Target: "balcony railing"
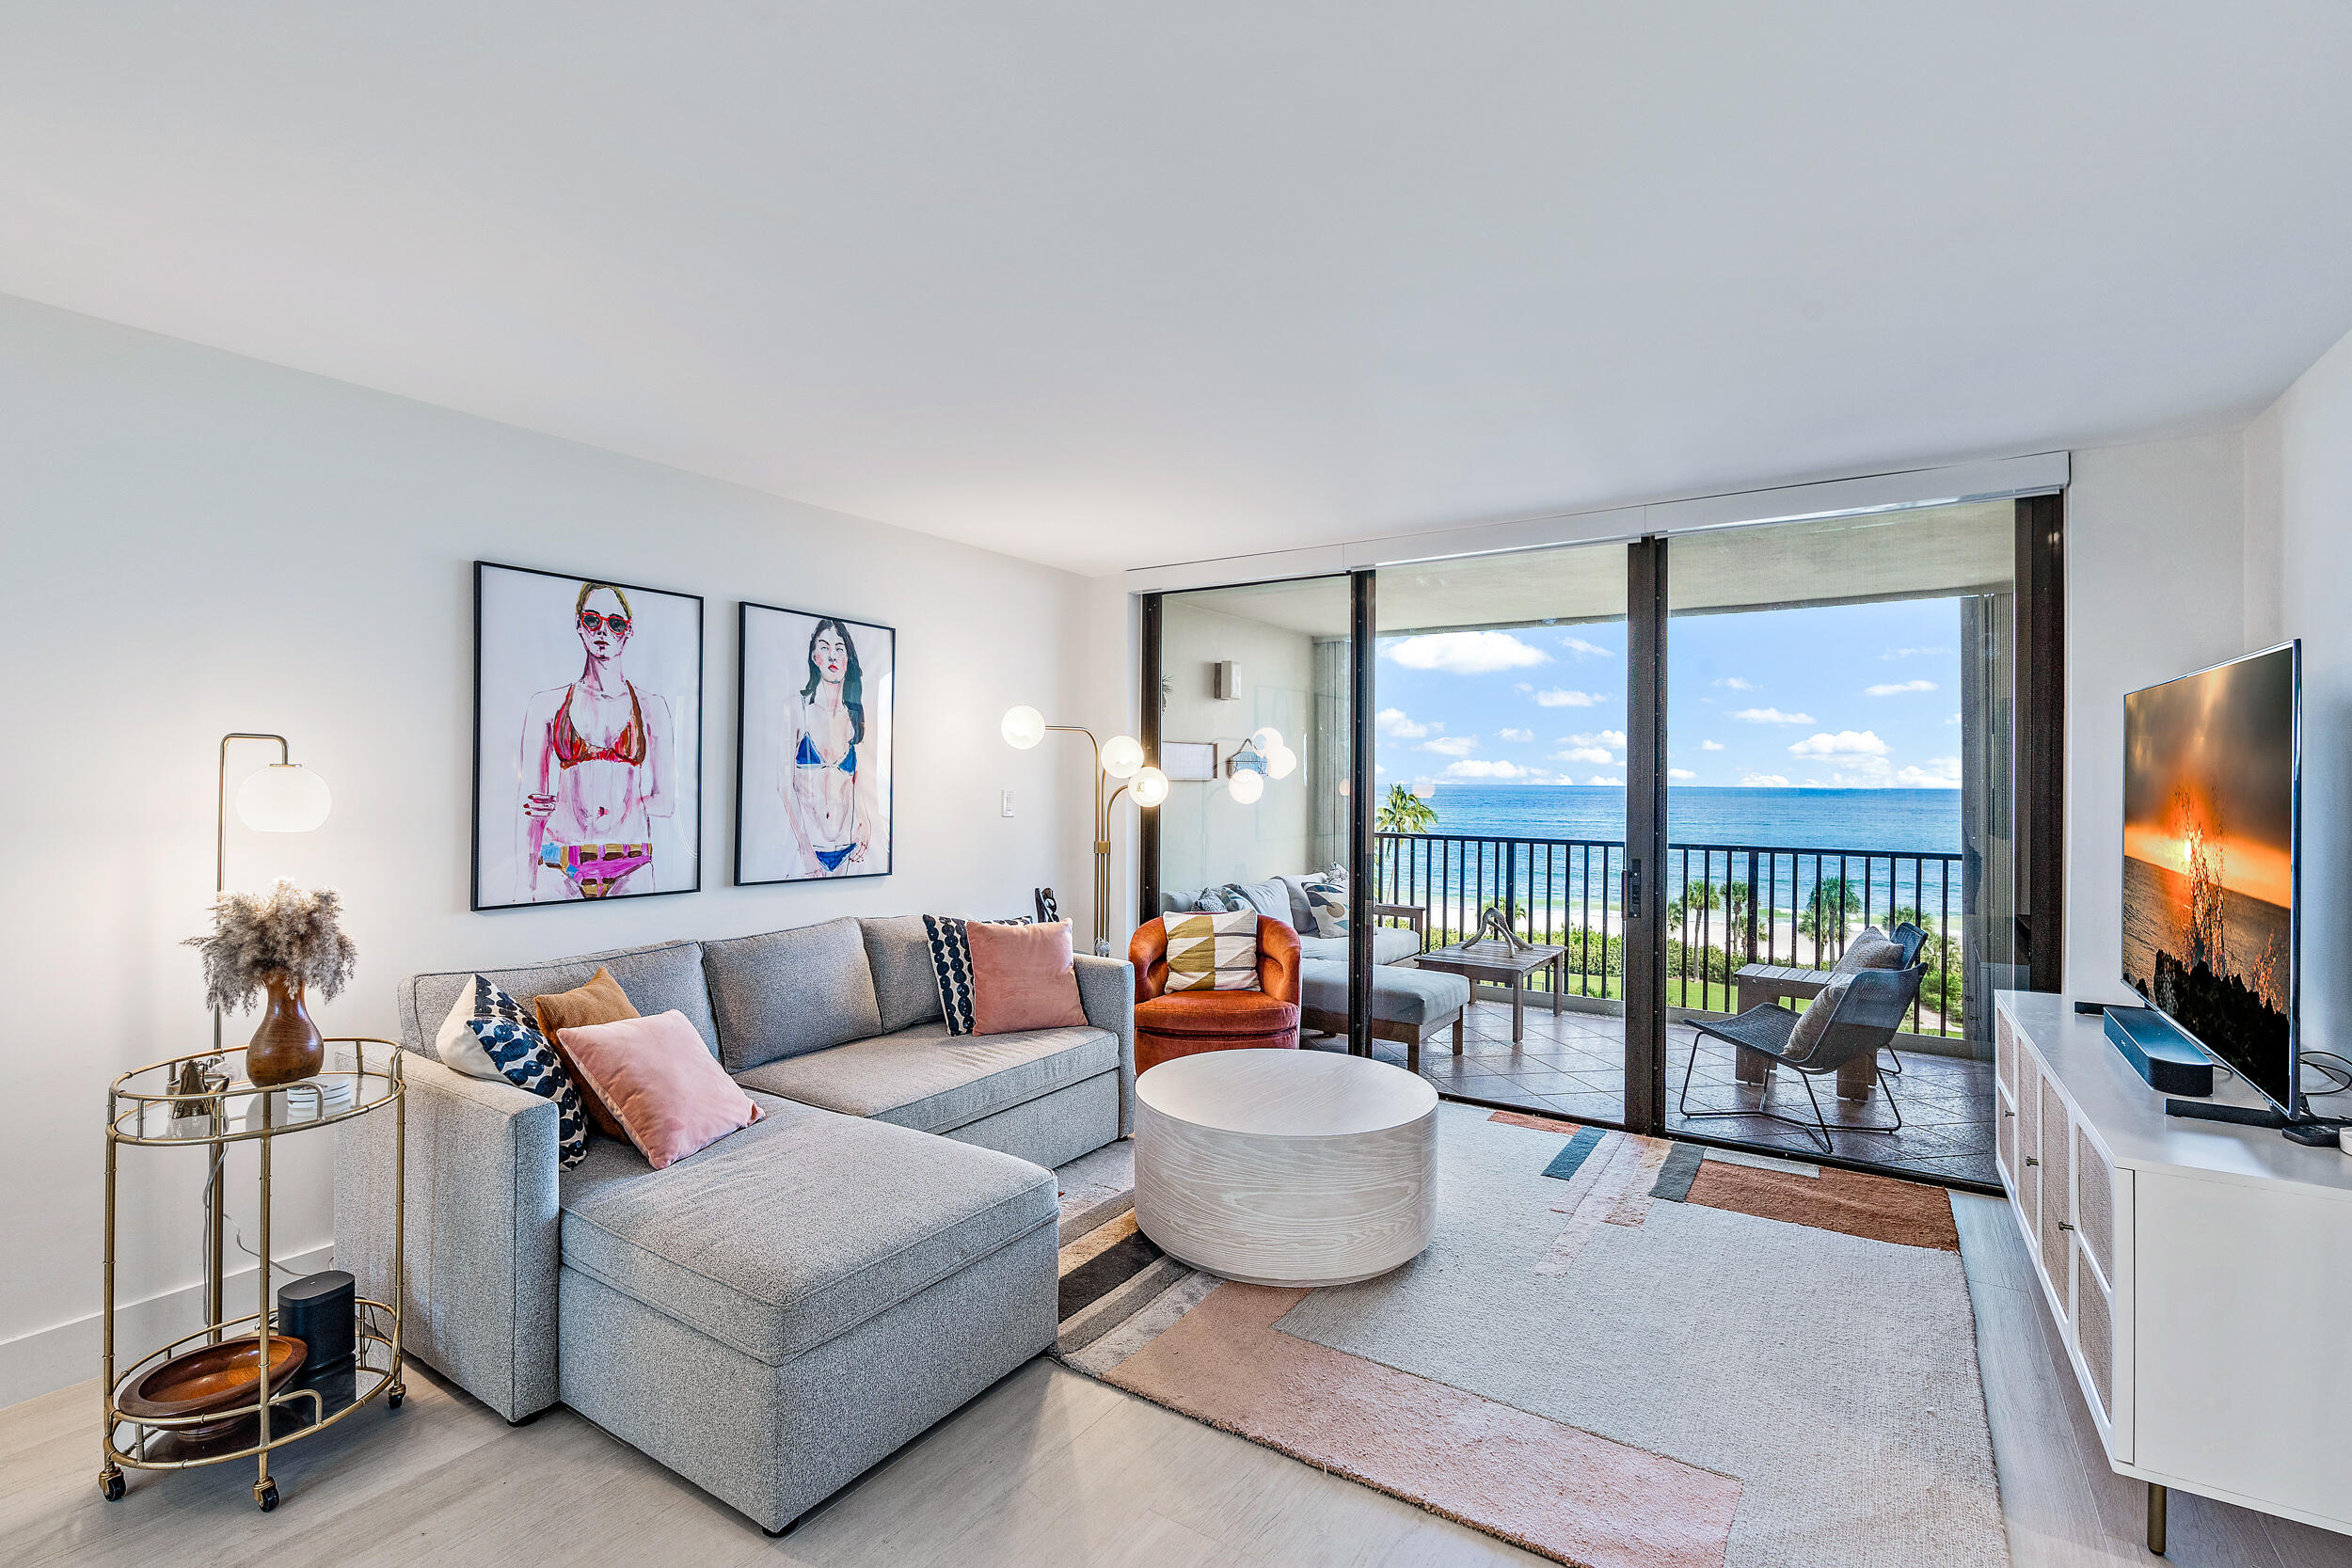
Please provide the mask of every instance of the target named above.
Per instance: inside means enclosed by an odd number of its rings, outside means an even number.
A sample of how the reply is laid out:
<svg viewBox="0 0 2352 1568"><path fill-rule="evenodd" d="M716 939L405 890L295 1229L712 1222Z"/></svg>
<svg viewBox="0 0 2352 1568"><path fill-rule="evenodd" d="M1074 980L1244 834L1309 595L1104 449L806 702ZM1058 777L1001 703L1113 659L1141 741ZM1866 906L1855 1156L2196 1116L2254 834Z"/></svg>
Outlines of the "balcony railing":
<svg viewBox="0 0 2352 1568"><path fill-rule="evenodd" d="M1960 932L1953 922L1965 909L1962 854L1732 845L1669 844L1666 874L1655 891L1667 899L1669 1000L1680 1007L1708 1012L1735 1010L1737 970L1750 962L1827 968L1864 927L1914 920L1928 932L1927 975L1912 1015L1913 1033L1959 1037L1967 1033ZM1380 901L1418 906L1427 911L1424 950L1467 939L1487 906L1502 905L1524 938L1567 950L1564 994L1605 999L1620 995L1623 968L1619 900L1626 855L1622 842L1380 832L1375 835L1374 890Z"/></svg>

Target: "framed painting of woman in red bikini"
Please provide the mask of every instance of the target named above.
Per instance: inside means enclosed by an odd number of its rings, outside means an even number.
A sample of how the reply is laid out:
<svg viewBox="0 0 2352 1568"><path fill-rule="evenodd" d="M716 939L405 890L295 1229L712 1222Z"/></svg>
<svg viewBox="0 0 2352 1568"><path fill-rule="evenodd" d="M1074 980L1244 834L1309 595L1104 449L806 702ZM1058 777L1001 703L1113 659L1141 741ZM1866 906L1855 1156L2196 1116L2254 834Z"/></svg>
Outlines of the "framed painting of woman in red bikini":
<svg viewBox="0 0 2352 1568"><path fill-rule="evenodd" d="M745 884L887 875L893 870L892 805L895 631L889 626L744 602L741 615L736 882Z"/></svg>
<svg viewBox="0 0 2352 1568"><path fill-rule="evenodd" d="M701 596L477 561L473 909L480 910L692 892L700 887L703 641Z"/></svg>

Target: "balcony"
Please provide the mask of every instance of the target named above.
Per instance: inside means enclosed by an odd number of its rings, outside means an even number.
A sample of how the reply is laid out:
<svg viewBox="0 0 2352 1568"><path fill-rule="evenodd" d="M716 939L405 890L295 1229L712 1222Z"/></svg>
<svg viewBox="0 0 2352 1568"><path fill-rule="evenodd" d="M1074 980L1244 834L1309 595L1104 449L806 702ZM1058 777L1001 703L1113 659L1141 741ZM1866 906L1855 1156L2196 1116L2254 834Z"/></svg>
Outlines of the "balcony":
<svg viewBox="0 0 2352 1568"><path fill-rule="evenodd" d="M1687 1065L1692 1110L1808 1109L1803 1089L1784 1069L1762 1086L1740 1082L1728 1045L1696 1037L1690 1022L1738 1012L1740 969L1753 964L1827 968L1866 926L1913 921L1928 932L1927 974L1907 1028L1893 1042L1902 1071L1882 1052L1883 1080L1900 1106L1904 1130L1893 1134L1836 1133L1838 1123L1884 1122L1885 1097L1851 1104L1820 1086L1840 1157L1863 1158L1940 1180L1994 1180L1989 1008L1987 921L1961 854L1697 843L1671 845L1661 892L1667 899L1668 1127L1775 1148L1800 1159L1814 1149L1804 1134L1763 1117L1734 1117L1685 1124L1677 1106ZM1423 1052L1423 1072L1443 1091L1544 1114L1615 1121L1624 1116L1623 952L1618 897L1625 860L1622 842L1385 832L1375 836L1375 898L1424 911L1423 951L1473 935L1484 908L1502 906L1525 939L1566 949L1559 1015L1550 1011L1548 974L1529 982L1547 1005L1528 1006L1523 1040L1513 1043L1506 990L1481 986L1469 1013L1462 1056L1438 1044Z"/></svg>

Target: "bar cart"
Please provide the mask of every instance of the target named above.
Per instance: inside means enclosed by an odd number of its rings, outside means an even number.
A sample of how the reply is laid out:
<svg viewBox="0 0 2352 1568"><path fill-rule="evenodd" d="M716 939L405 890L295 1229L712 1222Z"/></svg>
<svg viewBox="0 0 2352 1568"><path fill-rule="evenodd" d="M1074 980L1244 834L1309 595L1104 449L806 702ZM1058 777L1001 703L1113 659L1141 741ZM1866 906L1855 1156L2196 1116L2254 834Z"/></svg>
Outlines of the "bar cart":
<svg viewBox="0 0 2352 1568"><path fill-rule="evenodd" d="M125 1495L124 1469L179 1470L249 1459L257 1462L254 1500L264 1513L276 1509L279 1493L270 1472L272 1451L315 1435L383 1398L396 1411L404 1400L400 1303L355 1299L354 1368L348 1399L329 1400L294 1376L303 1354L282 1331L272 1307L272 1148L276 1140L385 1111L394 1117L393 1250L389 1278L403 1279L405 1105L400 1051L394 1041L346 1036L327 1040L329 1067L310 1078L264 1089L243 1079L241 1048L172 1058L124 1073L110 1085L105 1135L101 1494L111 1502ZM116 1341L117 1192L119 1153L124 1148L208 1148L205 1326L119 1364ZM230 1317L222 1290L228 1148L247 1141L258 1146L258 1311ZM162 1414L173 1404L140 1393L157 1370L208 1346L231 1387L250 1388L249 1402L210 1403L198 1413Z"/></svg>

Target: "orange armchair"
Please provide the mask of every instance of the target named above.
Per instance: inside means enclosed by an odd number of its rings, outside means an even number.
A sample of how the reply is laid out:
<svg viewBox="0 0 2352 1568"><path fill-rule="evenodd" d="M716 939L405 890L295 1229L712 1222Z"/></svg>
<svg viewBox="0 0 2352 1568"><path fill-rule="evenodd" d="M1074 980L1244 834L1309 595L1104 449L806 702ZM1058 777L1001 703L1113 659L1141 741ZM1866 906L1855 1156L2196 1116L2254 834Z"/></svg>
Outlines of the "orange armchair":
<svg viewBox="0 0 2352 1568"><path fill-rule="evenodd" d="M1164 921L1156 918L1136 929L1128 955L1136 972L1135 1053L1137 1072L1175 1057L1215 1050L1250 1048L1295 1048L1298 1045L1301 948L1295 932L1286 923L1261 916L1258 923L1259 991L1167 990L1167 934Z"/></svg>

